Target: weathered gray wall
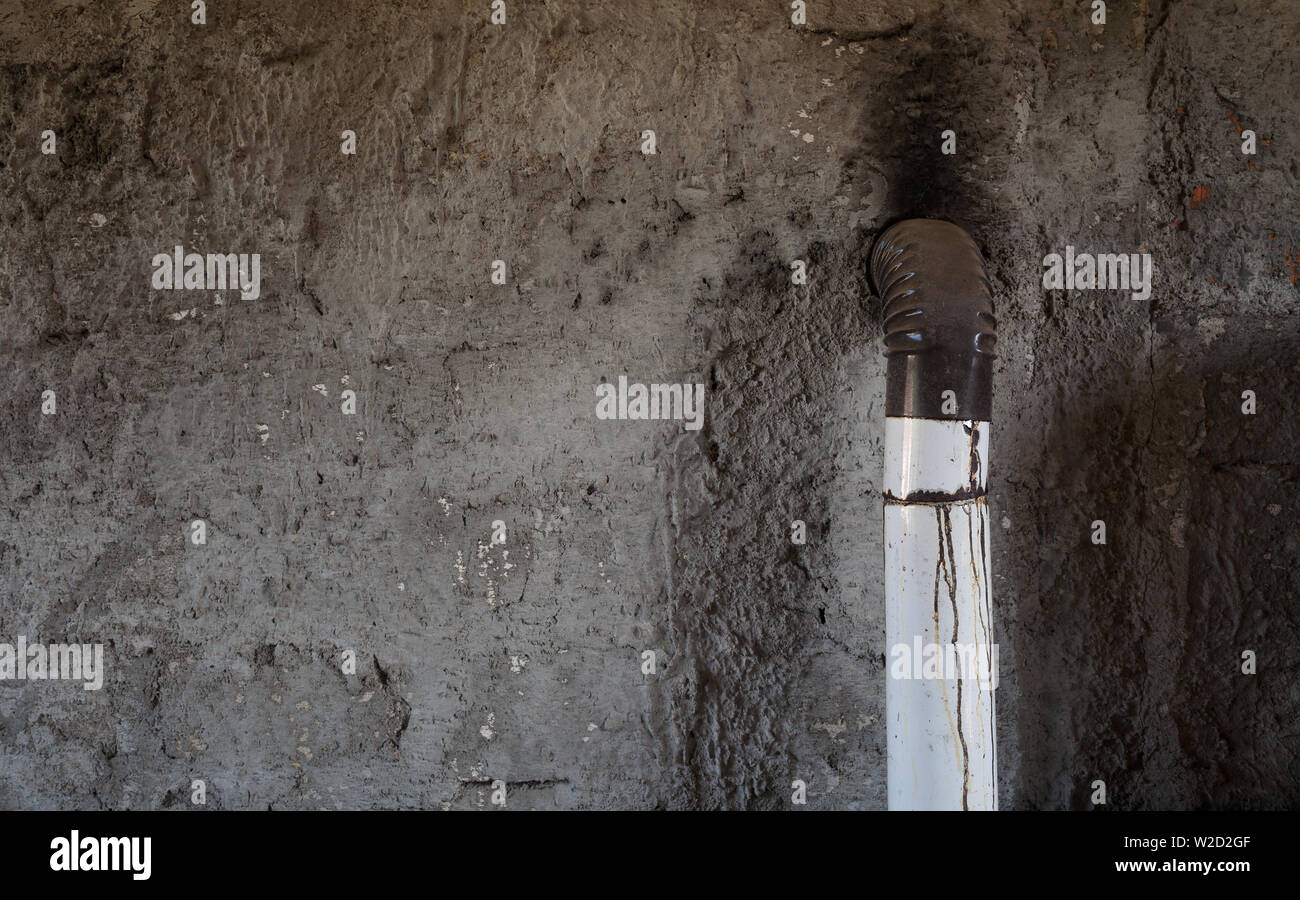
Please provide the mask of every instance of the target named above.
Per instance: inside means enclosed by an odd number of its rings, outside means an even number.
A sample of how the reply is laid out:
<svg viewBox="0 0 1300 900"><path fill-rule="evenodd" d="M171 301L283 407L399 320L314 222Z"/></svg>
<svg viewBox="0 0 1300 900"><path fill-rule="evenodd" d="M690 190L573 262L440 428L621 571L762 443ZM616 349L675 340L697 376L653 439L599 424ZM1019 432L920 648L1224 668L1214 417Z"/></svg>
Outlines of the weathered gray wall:
<svg viewBox="0 0 1300 900"><path fill-rule="evenodd" d="M191 26L187 2L0 2L0 327L3 412L0 639L104 641L109 681L98 694L61 682L0 684L0 805L7 807L186 807L191 778L207 779L210 808L484 807L493 778L509 782L511 807L783 807L801 777L813 809L884 806L880 468L883 367L864 257L882 225L903 214L941 215L966 224L986 249L1001 321L992 476L1003 806L1086 809L1092 780L1105 779L1113 808L1300 807L1300 530L1300 374L1297 6L1291 2L1111 2L1105 30L1090 30L1088 2L809 2L809 27L791 27L786 2L509 2L506 26L487 25L487 3L208 2L208 25ZM706 426L596 420L593 385L624 373L633 381L702 380L709 389ZM262 298L150 290L150 257L179 243L197 251L262 253ZM1153 254L1154 293L1043 291L1041 259L1066 246ZM190 546L184 528L196 516L209 522L207 546ZM792 258L810 260L811 287L790 285ZM1259 155L1242 156L1237 126L1259 133ZM509 261L509 285L488 283L493 258ZM790 545L791 519L810 523L808 546ZM358 156L339 154L340 130L357 131ZM488 546L493 519L509 525L507 546ZM1238 674L1243 649L1258 653L1259 675ZM938 153L944 128L959 135L955 158ZM659 154L640 154L641 130L657 131ZM58 415L40 415L42 390L57 391ZM1092 520L1107 521L1108 545L1089 543ZM640 674L645 649L659 651L659 674ZM355 677L337 668L346 649L362 658ZM340 414L343 389L358 392L358 414ZM1258 393L1258 415L1239 413L1244 389ZM45 128L58 134L57 156L38 150Z"/></svg>

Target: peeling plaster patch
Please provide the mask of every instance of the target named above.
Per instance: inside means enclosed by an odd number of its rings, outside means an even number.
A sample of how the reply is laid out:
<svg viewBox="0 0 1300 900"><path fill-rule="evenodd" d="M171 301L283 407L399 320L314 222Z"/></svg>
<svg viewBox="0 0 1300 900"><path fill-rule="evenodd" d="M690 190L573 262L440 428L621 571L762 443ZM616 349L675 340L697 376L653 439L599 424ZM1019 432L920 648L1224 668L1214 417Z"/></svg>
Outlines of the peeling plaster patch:
<svg viewBox="0 0 1300 900"><path fill-rule="evenodd" d="M1031 109L1028 97L1023 92L1017 94L1013 107L1014 114L1017 121L1017 129L1015 137L1016 144L1022 144L1027 134Z"/></svg>
<svg viewBox="0 0 1300 900"><path fill-rule="evenodd" d="M1200 319L1197 324L1197 329L1204 345L1208 346L1225 333L1226 329L1226 318L1216 316Z"/></svg>
<svg viewBox="0 0 1300 900"><path fill-rule="evenodd" d="M1170 538L1174 545L1181 549L1185 547L1184 539L1187 523L1186 517L1181 513L1177 513L1171 519L1169 527Z"/></svg>
<svg viewBox="0 0 1300 900"><path fill-rule="evenodd" d="M467 569L464 563L463 551L457 551L456 563L454 567L458 574L457 581L463 587L467 586L467 580L465 576Z"/></svg>
<svg viewBox="0 0 1300 900"><path fill-rule="evenodd" d="M836 722L832 723L816 723L812 726L814 731L823 731L830 737L833 742L845 743L838 736L846 730L847 726L842 718Z"/></svg>

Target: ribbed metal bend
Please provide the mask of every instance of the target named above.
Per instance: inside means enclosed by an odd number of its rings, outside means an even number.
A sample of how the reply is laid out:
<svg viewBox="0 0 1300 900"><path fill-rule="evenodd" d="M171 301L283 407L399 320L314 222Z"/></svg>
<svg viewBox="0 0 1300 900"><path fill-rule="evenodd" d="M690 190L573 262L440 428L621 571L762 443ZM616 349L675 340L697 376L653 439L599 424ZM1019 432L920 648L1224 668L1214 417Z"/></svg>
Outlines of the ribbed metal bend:
<svg viewBox="0 0 1300 900"><path fill-rule="evenodd" d="M991 290L979 250L970 236L956 224L936 219L909 219L894 224L878 238L871 253L870 268L873 283L882 299L887 365L886 416L991 421L992 367L997 337Z"/></svg>

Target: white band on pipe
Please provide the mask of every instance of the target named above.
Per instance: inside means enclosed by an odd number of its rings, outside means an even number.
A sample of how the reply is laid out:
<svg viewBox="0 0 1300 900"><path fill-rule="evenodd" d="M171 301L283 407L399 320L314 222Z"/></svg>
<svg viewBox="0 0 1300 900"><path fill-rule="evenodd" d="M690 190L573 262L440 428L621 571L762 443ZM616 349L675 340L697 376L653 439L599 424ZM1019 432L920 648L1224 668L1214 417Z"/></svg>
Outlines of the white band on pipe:
<svg viewBox="0 0 1300 900"><path fill-rule="evenodd" d="M962 495L971 494L973 474L978 493L983 493L986 485L986 461L989 444L990 423L915 418L887 417L885 421L885 462L883 492L890 497L904 501L916 493Z"/></svg>

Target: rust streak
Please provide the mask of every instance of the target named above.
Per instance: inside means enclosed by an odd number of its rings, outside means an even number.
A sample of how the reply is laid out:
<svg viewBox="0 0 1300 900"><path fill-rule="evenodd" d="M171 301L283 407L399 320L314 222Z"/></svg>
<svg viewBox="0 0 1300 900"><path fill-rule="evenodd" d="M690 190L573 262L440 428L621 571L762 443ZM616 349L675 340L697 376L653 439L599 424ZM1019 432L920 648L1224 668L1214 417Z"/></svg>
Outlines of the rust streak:
<svg viewBox="0 0 1300 900"><path fill-rule="evenodd" d="M943 567L944 578L948 588L953 617L952 643L955 651L959 636L960 619L957 599L956 562L953 550L951 510L945 507L938 507L940 526L940 558L943 559L946 551L947 565ZM968 802L970 777L969 762L969 751L962 724L962 679L959 672L956 679L957 685L957 704L956 729L961 748L961 755L963 770L962 799L962 807L964 811L969 809Z"/></svg>

